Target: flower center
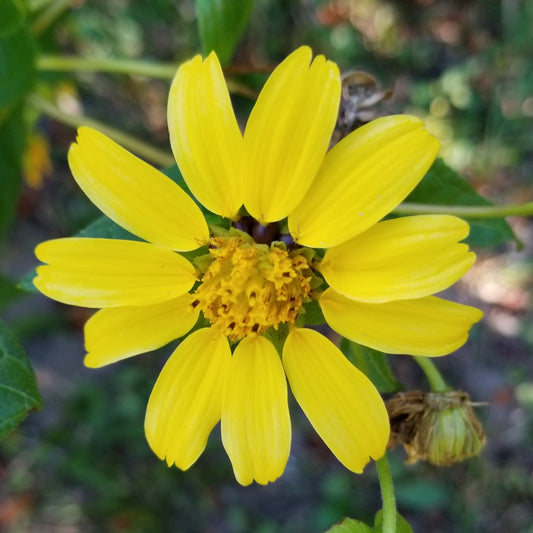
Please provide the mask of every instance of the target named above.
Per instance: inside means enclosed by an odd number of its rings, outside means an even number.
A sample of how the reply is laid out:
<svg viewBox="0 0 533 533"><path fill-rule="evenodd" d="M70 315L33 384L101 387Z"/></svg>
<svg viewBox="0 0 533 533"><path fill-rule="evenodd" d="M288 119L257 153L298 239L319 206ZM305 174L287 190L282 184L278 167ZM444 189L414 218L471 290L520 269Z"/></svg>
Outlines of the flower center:
<svg viewBox="0 0 533 533"><path fill-rule="evenodd" d="M236 237L213 237L210 242L210 251L212 262L205 272L195 293L196 298L192 305L199 306L206 318L232 340L237 340L247 336L264 332L271 327L277 328L280 323L293 323L303 303L309 300L308 295L311 289L312 272L306 258L297 250L287 251L281 244L258 244L244 236Z"/></svg>

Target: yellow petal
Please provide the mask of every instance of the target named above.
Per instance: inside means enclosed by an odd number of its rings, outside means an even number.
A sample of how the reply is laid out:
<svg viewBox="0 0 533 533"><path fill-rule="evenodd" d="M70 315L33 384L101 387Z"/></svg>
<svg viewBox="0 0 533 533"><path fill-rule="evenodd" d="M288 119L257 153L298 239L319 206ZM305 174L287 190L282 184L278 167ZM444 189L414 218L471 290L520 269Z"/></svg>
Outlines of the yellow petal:
<svg viewBox="0 0 533 533"><path fill-rule="evenodd" d="M186 251L193 250L206 243L209 237L207 224L199 208L194 202L182 189L166 176L129 152L101 133L88 127L81 127L78 131L77 143L71 146L68 158L73 175L80 187L91 201L108 217L137 236L152 243L175 250Z"/></svg>
<svg viewBox="0 0 533 533"><path fill-rule="evenodd" d="M101 309L90 318L85 325L85 344L87 352L84 362L86 366L93 368L104 366L129 357L156 349L186 334L195 325L200 311L190 306L192 297L189 293L175 299L165 302L150 305L121 307Z"/></svg>
<svg viewBox="0 0 533 533"><path fill-rule="evenodd" d="M184 470L190 467L197 459L205 448L209 434L220 419L221 413L222 397L231 356L231 352L226 338L213 328L204 328L194 332L181 343L171 356L161 372L153 389L148 403L145 421L145 430L147 441L156 455L170 466L174 465Z"/></svg>
<svg viewBox="0 0 533 533"><path fill-rule="evenodd" d="M467 223L457 217L434 215L404 217L381 222L354 238L340 245L328 249L320 265L320 271L330 286L338 292L350 298L360 301L376 303L394 300L419 298L438 292L450 286L469 270L475 259L475 255L468 251L468 245L457 243L468 235L469 227Z"/></svg>
<svg viewBox="0 0 533 533"><path fill-rule="evenodd" d="M76 238L66 238L43 242L35 250L37 258L48 265L38 267L34 284L38 290L47 296L63 303L87 307L112 307L132 305L144 305L171 300L187 292L195 282L195 271L192 265L183 257L169 250L143 242L108 239Z"/></svg>
<svg viewBox="0 0 533 533"><path fill-rule="evenodd" d="M300 204L289 217L289 230L298 243L312 247L326 248L340 244L369 228L400 203L423 177L431 165L438 151L439 142L428 133L420 119L405 115L381 117L356 130L342 140L328 152L315 180Z"/></svg>
<svg viewBox="0 0 533 533"><path fill-rule="evenodd" d="M306 329L294 329L287 337L283 350L283 363L292 392L316 431L340 462L351 471L361 473L370 458L377 459L384 454L389 435L389 419L383 402L377 390L368 378L348 361L336 346L318 332Z"/></svg>
<svg viewBox="0 0 533 533"><path fill-rule="evenodd" d="M286 380L279 355L272 343L265 338L259 336L254 338L246 337L239 344L235 350L230 366L229 375L223 403L221 426L222 441L233 466L237 481L243 485L249 485L254 480L260 484L265 484L278 478L283 472L290 452L291 430L288 406Z"/></svg>
<svg viewBox="0 0 533 533"><path fill-rule="evenodd" d="M286 58L274 71L263 88L248 120L244 137L246 179L244 186L244 204L249 213L258 220L264 223L283 219L295 208L304 196L317 172L327 150L336 120L340 96L340 80L337 65L318 55L311 64L312 52L308 47L301 47Z"/></svg>
<svg viewBox="0 0 533 533"><path fill-rule="evenodd" d="M325 318L329 325L341 335L357 343L388 353L403 353L412 355L439 356L453 352L465 343L472 325L481 319L483 313L475 308L431 296L418 299L397 301L375 304L356 302L337 293L330 288L323 293L319 302Z"/></svg>
<svg viewBox="0 0 533 533"><path fill-rule="evenodd" d="M242 138L233 110L228 91L216 53L212 53L203 61L199 55L179 67L171 86L167 111L171 146L178 165L187 184L194 195L208 210L225 217L234 218L242 203L241 178Z"/></svg>

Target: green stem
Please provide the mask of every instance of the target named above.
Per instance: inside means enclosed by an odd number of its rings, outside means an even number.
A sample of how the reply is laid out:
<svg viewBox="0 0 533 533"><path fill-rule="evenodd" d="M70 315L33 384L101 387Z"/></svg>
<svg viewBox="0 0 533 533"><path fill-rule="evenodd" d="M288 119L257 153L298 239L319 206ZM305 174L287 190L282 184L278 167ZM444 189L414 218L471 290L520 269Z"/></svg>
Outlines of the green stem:
<svg viewBox="0 0 533 533"><path fill-rule="evenodd" d="M429 382L431 390L434 392L444 392L450 389L439 371L436 366L430 358L422 356L414 356L415 361L419 364Z"/></svg>
<svg viewBox="0 0 533 533"><path fill-rule="evenodd" d="M170 63L158 63L149 61L118 59L120 58L86 58L75 56L65 56L43 55L38 58L37 65L38 70L45 72L101 72L119 74L135 75L164 80L172 80L178 68L178 64ZM230 92L236 94L255 100L258 97L256 92L243 84L231 79L227 79L226 83Z"/></svg>
<svg viewBox="0 0 533 533"><path fill-rule="evenodd" d="M158 79L171 80L175 75L178 65L171 63L157 63L148 61L130 60L114 58L86 58L75 56L65 56L43 55L38 59L37 68L42 71L50 71L59 72L66 71L70 72L74 71L81 72L102 72L144 76Z"/></svg>
<svg viewBox="0 0 533 533"><path fill-rule="evenodd" d="M527 202L529 203L499 206L454 206L427 204L403 203L398 206L393 212L400 215L425 214L448 214L461 217L474 218L501 218L509 216L533 216L533 202Z"/></svg>
<svg viewBox="0 0 533 533"><path fill-rule="evenodd" d="M29 96L27 100L29 104L39 111L64 124L76 128L82 125L89 126L100 131L113 139L127 149L161 167L165 168L174 164L174 159L172 155L122 131L90 118L68 114L62 111L52 103L45 99L35 94Z"/></svg>
<svg viewBox="0 0 533 533"><path fill-rule="evenodd" d="M396 516L397 518L396 503L393 482L387 455L386 454L381 458L376 461L377 471L381 490L383 514L382 533L396 533Z"/></svg>

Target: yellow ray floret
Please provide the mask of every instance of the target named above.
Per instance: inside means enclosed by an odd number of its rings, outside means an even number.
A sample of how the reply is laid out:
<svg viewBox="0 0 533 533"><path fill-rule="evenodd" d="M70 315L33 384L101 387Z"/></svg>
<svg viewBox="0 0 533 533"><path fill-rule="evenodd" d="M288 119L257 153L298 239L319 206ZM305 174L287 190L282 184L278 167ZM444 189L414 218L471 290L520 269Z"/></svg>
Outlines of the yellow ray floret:
<svg viewBox="0 0 533 533"><path fill-rule="evenodd" d="M190 335L178 346L165 365L160 374L149 399L145 421L145 432L149 444L156 455L170 466L174 464L184 470L190 467L202 453L205 448L209 434L220 418L223 392L225 386L231 355L230 347L225 337L213 328L205 328L196 331Z"/></svg>
<svg viewBox="0 0 533 533"><path fill-rule="evenodd" d="M197 199L209 210L227 218L234 218L242 203L241 183L242 179L242 137L233 110L221 67L215 53L212 53L204 60L198 55L180 67L172 83L169 95L167 112L171 145L178 165L187 184Z"/></svg>
<svg viewBox="0 0 533 533"><path fill-rule="evenodd" d="M475 308L431 296L410 300L404 300L375 304L358 302L341 295L329 288L321 296L319 302L327 323L341 335L353 341L387 353L403 353L412 355L437 356L448 354L462 346L468 338L468 332L473 324L481 319L483 313Z"/></svg>
<svg viewBox="0 0 533 533"><path fill-rule="evenodd" d="M354 300L377 303L394 300L419 298L441 291L454 283L467 272L475 261L475 255L468 251L468 245L457 242L468 236L469 228L467 223L456 217L441 215L422 215L389 220L381 222L354 238L340 245L328 249L319 267L329 285L338 292Z"/></svg>
<svg viewBox="0 0 533 533"><path fill-rule="evenodd" d="M139 237L155 244L179 251L189 251L206 244L208 237L208 227L201 211L191 198L169 178L148 164L136 157L101 133L88 127L81 127L78 131L77 142L72 145L69 152L69 164L76 181L87 196L106 216Z"/></svg>
<svg viewBox="0 0 533 533"><path fill-rule="evenodd" d="M327 150L337 115L340 98L340 78L337 65L318 55L311 63L312 53L309 47L301 47L287 57L275 70L265 84L252 111L247 124L244 137L245 162L244 203L249 213L260 222L265 223L283 219L298 205L309 187L320 165Z"/></svg>
<svg viewBox="0 0 533 533"><path fill-rule="evenodd" d="M187 293L179 297L168 301L151 305L105 308L96 312L86 323L84 329L87 354L84 361L85 365L93 368L107 365L131 356L154 350L186 334L195 324L199 315L199 311L191 306L192 296Z"/></svg>
<svg viewBox="0 0 533 533"><path fill-rule="evenodd" d="M194 267L183 257L169 250L142 242L106 239L80 238L65 238L45 242L37 246L35 252L38 259L48 264L37 268L37 276L33 281L38 290L49 297L61 302L86 307L112 307L132 305L145 305L170 300L187 292L194 284L196 277Z"/></svg>
<svg viewBox="0 0 533 533"><path fill-rule="evenodd" d="M283 472L290 453L291 429L288 407L286 379L277 350L265 337L257 336L244 338L236 348L229 369L228 379L223 402L221 426L222 441L232 463L236 478L242 485L247 485L254 481L263 484L276 480Z"/></svg>
<svg viewBox="0 0 533 533"><path fill-rule="evenodd" d="M316 431L341 463L353 472L360 473L370 458L377 459L384 454L389 434L389 422L386 410L380 395L368 378L351 364L334 344L316 331L298 328L290 332L283 349L283 363L292 392Z"/></svg>
<svg viewBox="0 0 533 533"><path fill-rule="evenodd" d="M312 247L327 248L340 244L369 228L391 211L410 193L425 174L434 160L439 148L439 142L425 129L421 119L406 115L398 115L379 118L354 131L330 150L308 192L296 209L289 217L289 230L299 244Z"/></svg>

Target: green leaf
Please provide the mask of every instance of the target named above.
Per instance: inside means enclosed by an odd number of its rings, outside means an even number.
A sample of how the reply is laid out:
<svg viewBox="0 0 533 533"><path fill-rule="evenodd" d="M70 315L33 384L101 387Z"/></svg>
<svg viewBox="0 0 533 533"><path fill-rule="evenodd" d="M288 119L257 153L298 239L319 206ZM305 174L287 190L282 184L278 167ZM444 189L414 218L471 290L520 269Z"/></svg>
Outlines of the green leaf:
<svg viewBox="0 0 533 533"><path fill-rule="evenodd" d="M207 55L214 49L222 65L228 64L233 56L234 50L248 22L253 6L253 0L195 0L196 11L203 54Z"/></svg>
<svg viewBox="0 0 533 533"><path fill-rule="evenodd" d="M5 232L14 216L16 209L21 186L22 159L24 150L25 136L25 125L23 121L21 109L17 107L0 125L0 235ZM0 81L0 88L3 82Z"/></svg>
<svg viewBox="0 0 533 533"><path fill-rule="evenodd" d="M23 293L20 288L16 285L15 281L10 279L3 275L0 275L0 308L14 301L22 295Z"/></svg>
<svg viewBox="0 0 533 533"><path fill-rule="evenodd" d="M104 215L102 215L76 234L76 237L93 238L122 239L139 241L140 239L111 220Z"/></svg>
<svg viewBox="0 0 533 533"><path fill-rule="evenodd" d="M427 174L405 201L416 203L455 206L489 206L493 205L475 191L469 183L452 169L441 159L437 159ZM493 247L504 243L510 240L517 240L512 230L504 219L494 218L481 219L477 218L465 218L471 226L470 234L466 240L469 245L477 247Z"/></svg>
<svg viewBox="0 0 533 533"><path fill-rule="evenodd" d="M32 368L23 349L4 323L0 321L0 440L10 432L25 418L30 410L40 408L43 403L39 393Z"/></svg>
<svg viewBox="0 0 533 533"><path fill-rule="evenodd" d="M345 518L330 528L324 533L372 533L373 529L368 526L364 523L360 521L350 518Z"/></svg>
<svg viewBox="0 0 533 533"><path fill-rule="evenodd" d="M394 377L385 354L371 348L355 343L343 338L341 342L341 349L348 359L371 380L378 390L382 393L391 393L399 390L403 387Z"/></svg>
<svg viewBox="0 0 533 533"><path fill-rule="evenodd" d="M396 533L414 533L409 523L397 512L396 525ZM374 528L374 533L381 533L383 528L383 511L379 510L375 517Z"/></svg>
<svg viewBox="0 0 533 533"><path fill-rule="evenodd" d="M27 24L21 25L20 12L13 3L9 2L12 9L8 21L3 21L1 25L4 35L0 37L0 109L5 113L6 108L13 105L27 93L34 83L36 71L35 66L35 44L29 28Z"/></svg>
<svg viewBox="0 0 533 533"><path fill-rule="evenodd" d="M25 7L22 0L2 0L0 3L0 38L8 36L18 30L23 25L25 18Z"/></svg>

